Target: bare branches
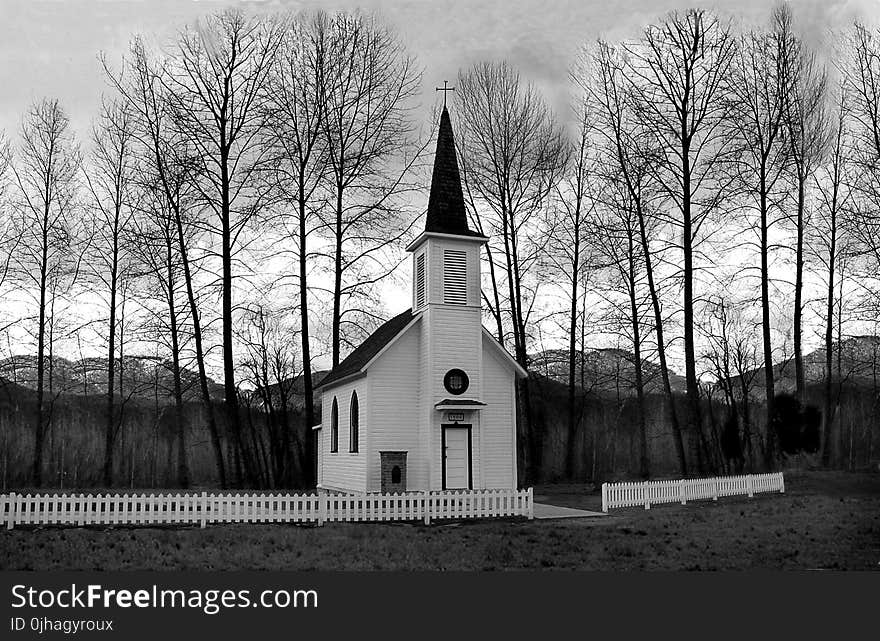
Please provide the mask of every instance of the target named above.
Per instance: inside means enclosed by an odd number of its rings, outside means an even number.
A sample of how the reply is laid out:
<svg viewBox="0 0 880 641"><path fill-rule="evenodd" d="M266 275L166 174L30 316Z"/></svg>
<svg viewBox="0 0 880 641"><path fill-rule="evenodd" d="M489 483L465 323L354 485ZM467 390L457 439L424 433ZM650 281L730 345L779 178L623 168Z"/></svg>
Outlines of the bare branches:
<svg viewBox="0 0 880 641"><path fill-rule="evenodd" d="M537 266L538 253L534 252L531 231L566 165L569 148L555 119L534 85L521 81L519 73L506 63L480 63L459 74L457 89L459 143L464 179L475 198L486 232L499 240L502 246L494 249L503 259L501 266L517 358L521 364L526 365L530 298L534 297L535 284L529 285L526 274Z"/></svg>
<svg viewBox="0 0 880 641"><path fill-rule="evenodd" d="M728 24L710 12L693 9L682 13L671 13L660 24L648 26L640 42L623 45L629 59L628 72L635 109L653 139L657 154L653 166L656 178L670 205L664 208L670 224L680 228L682 241L684 346L691 439L699 466L704 467L699 442L702 438L694 330L694 287L695 259L700 242L712 233L703 226L712 215L717 215L730 186L730 179L722 171L732 147L724 128L731 113L728 82L735 49L735 39Z"/></svg>
<svg viewBox="0 0 880 641"><path fill-rule="evenodd" d="M90 169L85 175L93 200L94 219L92 245L88 263L91 275L103 285L98 290L99 295L107 294L108 317L107 336L107 402L105 424L104 482L108 487L113 485L114 473L113 457L115 441L121 416L117 419L114 393L117 352L117 336L121 334L117 319L119 298L125 296L124 281L132 276L129 248L125 241L131 238L130 228L134 211L133 207L135 175L137 170L134 146L134 115L122 103L105 101L100 118L93 128L93 149Z"/></svg>
<svg viewBox="0 0 880 641"><path fill-rule="evenodd" d="M42 460L47 414L44 407L45 375L48 355L50 396L52 385L52 359L56 318L56 298L64 295L76 280L80 264L76 249L81 239L79 228L81 222L76 216L78 183L77 179L81 161L79 149L69 129L69 119L57 100L44 99L30 107L21 127L19 153L13 170L18 188L15 219L21 239L16 256L16 277L23 289L35 298L37 309L37 410L35 418L35 443L32 476L33 483L38 486L42 483Z"/></svg>
<svg viewBox="0 0 880 641"><path fill-rule="evenodd" d="M329 169L327 179L328 207L320 213L323 234L331 240L327 253L333 271L331 334L332 364L339 364L344 336L342 330L343 316L353 314L358 306L370 306L374 284L393 272L400 260L396 251L399 241L407 235L415 221L415 216L407 217L397 197L413 188L405 182L425 147L412 149L411 101L418 92L421 75L396 34L373 17L356 12L317 16L316 31L324 41L319 86L324 149ZM378 269L379 277L364 277Z"/></svg>

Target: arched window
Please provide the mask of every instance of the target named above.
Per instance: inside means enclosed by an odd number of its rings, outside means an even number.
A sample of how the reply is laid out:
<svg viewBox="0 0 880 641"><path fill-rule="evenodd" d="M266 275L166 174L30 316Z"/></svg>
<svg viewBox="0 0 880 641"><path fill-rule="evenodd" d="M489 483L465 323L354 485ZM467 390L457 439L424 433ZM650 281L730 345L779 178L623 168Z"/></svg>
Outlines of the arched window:
<svg viewBox="0 0 880 641"><path fill-rule="evenodd" d="M350 452L354 453L358 453L359 429L359 409L358 398L356 392L352 393L350 408Z"/></svg>
<svg viewBox="0 0 880 641"><path fill-rule="evenodd" d="M338 451L338 407L336 398L334 397L331 410L331 432L330 436L331 440L331 446L330 451L334 453Z"/></svg>

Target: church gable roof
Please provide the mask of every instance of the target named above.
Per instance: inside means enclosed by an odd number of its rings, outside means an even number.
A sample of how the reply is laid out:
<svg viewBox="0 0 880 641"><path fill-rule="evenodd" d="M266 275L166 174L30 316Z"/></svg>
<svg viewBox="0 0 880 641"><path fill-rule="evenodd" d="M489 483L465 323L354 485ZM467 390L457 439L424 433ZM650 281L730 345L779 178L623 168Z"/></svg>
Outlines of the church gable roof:
<svg viewBox="0 0 880 641"><path fill-rule="evenodd" d="M425 231L430 232L471 236L481 236L469 229L456 154L454 137L450 117L445 105L441 116L427 212Z"/></svg>
<svg viewBox="0 0 880 641"><path fill-rule="evenodd" d="M324 388L350 376L357 374L371 361L410 324L414 317L410 308L387 321L378 328L330 372L321 382L319 387Z"/></svg>

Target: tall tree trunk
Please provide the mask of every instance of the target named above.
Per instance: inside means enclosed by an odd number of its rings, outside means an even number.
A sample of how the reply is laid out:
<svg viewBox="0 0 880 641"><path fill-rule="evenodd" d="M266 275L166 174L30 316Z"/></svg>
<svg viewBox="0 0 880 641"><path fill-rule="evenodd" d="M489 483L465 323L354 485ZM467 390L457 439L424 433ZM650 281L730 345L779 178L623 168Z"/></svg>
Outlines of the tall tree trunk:
<svg viewBox="0 0 880 641"><path fill-rule="evenodd" d="M577 359L577 336L578 287L580 252L579 226L576 222L575 229L571 281L571 299L569 333L568 360L567 420L566 476L570 482L574 480L575 452L575 443L578 423L576 415L576 386L575 382Z"/></svg>
<svg viewBox="0 0 880 641"><path fill-rule="evenodd" d="M42 235L39 314L37 358L37 377L34 456L32 474L32 482L35 487L40 487L42 482L43 447L44 443L44 408L45 346L46 318L46 300L48 261L48 219L49 211L44 212Z"/></svg>
<svg viewBox="0 0 880 641"><path fill-rule="evenodd" d="M802 348L803 281L804 255L804 228L805 184L806 178L801 168L798 177L798 193L796 227L796 253L795 292L793 337L796 380L796 396L802 403L805 399L805 379Z"/></svg>
<svg viewBox="0 0 880 641"><path fill-rule="evenodd" d="M503 216L504 228L505 255L508 278L508 294L510 299L512 322L514 333L515 360L527 371L528 363L524 321L521 306L521 288L515 247L513 243L515 228L510 210L506 208ZM541 466L541 440L537 432L537 424L533 416L529 377L527 376L520 382L520 401L523 408L522 417L528 445L528 463L525 471L530 482L535 482L539 479Z"/></svg>
<svg viewBox="0 0 880 641"><path fill-rule="evenodd" d="M704 465L701 449L701 417L698 382L696 372L695 341L694 335L693 282L694 278L693 255L693 232L692 221L690 151L686 142L682 146L682 173L683 197L682 201L683 225L684 271L683 313L684 319L684 341L687 395L689 411L689 426L690 430L689 447L697 460L697 468L700 474L704 474ZM682 130L682 139L686 140L684 124Z"/></svg>
<svg viewBox="0 0 880 641"><path fill-rule="evenodd" d="M125 336L124 332L125 328L125 307L126 297L125 292L121 292L120 311L117 323L118 337L118 357L119 365L117 369L118 383L118 398L125 399L124 384L125 363L124 358ZM125 434L124 411L125 407L125 403L121 399L118 418L116 422L117 428L120 432L120 439L124 444ZM133 487L133 480L135 472L134 443L133 437L129 448L128 465L128 476L131 480L131 487ZM123 455L123 461L125 450L124 446L119 448Z"/></svg>
<svg viewBox="0 0 880 641"><path fill-rule="evenodd" d="M200 319L194 293L191 272L181 216L179 194L172 187L168 180L168 176L158 141L158 133L150 129L153 136L153 153L164 192L174 214L179 248L184 271L184 277L190 310L193 321L193 331L200 388L202 400L207 419L220 485L224 490L228 484L222 446L207 383ZM230 443L234 440L229 438Z"/></svg>
<svg viewBox="0 0 880 641"><path fill-rule="evenodd" d="M760 198L761 272L762 332L764 363L766 414L766 439L765 462L768 468L772 468L775 457L775 445L776 441L774 429L775 399L773 357L771 343L771 332L769 290L769 271L768 206L764 164L762 168L760 180Z"/></svg>
<svg viewBox="0 0 880 641"><path fill-rule="evenodd" d="M825 374L824 383L822 448L821 459L823 467L829 467L831 462L831 436L833 420L832 386L834 307L834 299L836 256L836 185L832 197L830 230L831 234L829 246L829 269L826 308L825 343Z"/></svg>
<svg viewBox="0 0 880 641"><path fill-rule="evenodd" d="M173 206L179 249L184 272L184 278L193 326L193 334L201 397L207 419L210 437L215 455L215 461L221 488L226 488L228 484L223 452L210 394L207 383L207 376L204 361L204 355L200 317L194 293L191 270L178 203ZM236 480L240 482L240 472Z"/></svg>
<svg viewBox="0 0 880 641"><path fill-rule="evenodd" d="M303 385L305 416L305 447L307 462L301 472L303 485L310 488L315 482L317 472L315 468L313 426L315 419L314 399L310 347L310 338L308 308L307 257L306 201L305 196L305 186L301 178L299 188L299 278L301 345L303 370ZM289 429L285 402L284 413L284 430ZM282 396L282 402L287 399L280 387L284 383L279 380L279 392Z"/></svg>
<svg viewBox="0 0 880 641"><path fill-rule="evenodd" d="M118 267L118 227L114 230L111 260L110 289L110 302L108 334L108 353L105 428L105 447L103 473L104 485L108 488L113 487L113 454L115 434L114 390L115 378L115 350L116 328L116 307ZM116 220L118 224L118 212L117 212Z"/></svg>
<svg viewBox="0 0 880 641"><path fill-rule="evenodd" d="M189 487L189 474L186 453L185 424L183 404L179 348L179 333L174 296L173 262L172 245L169 239L167 250L168 292L167 290L171 338L175 421L175 435L177 439L177 482L180 487L185 488Z"/></svg>
<svg viewBox="0 0 880 641"><path fill-rule="evenodd" d="M654 277L652 257L650 251L644 215L641 205L637 203L640 239L645 262L645 268L655 323L655 327L662 380L669 407L673 439L679 464L680 473L684 479L688 476L688 470L681 429L670 379L669 370L666 354L662 313L657 289Z"/></svg>
<svg viewBox="0 0 880 641"><path fill-rule="evenodd" d="M641 335L636 296L635 267L635 248L631 235L629 241L629 289L631 322L633 337L633 348L635 372L639 437L639 473L642 479L647 479L650 475L650 469L648 453L647 430L645 418L645 400L641 352Z"/></svg>
<svg viewBox="0 0 880 641"><path fill-rule="evenodd" d="M343 231L342 227L343 217L343 187L337 184L336 202L334 261L334 278L332 324L332 366L336 367L340 362L341 342L341 296L342 274L342 251Z"/></svg>
<svg viewBox="0 0 880 641"><path fill-rule="evenodd" d="M842 345L843 339L842 335L843 295L844 277L843 266L841 266L840 278L838 279L837 314L837 343L838 347L836 357L836 378L837 380L835 400L835 412L838 425L838 446L841 469L845 467L844 457L845 445L845 440L843 419L840 402L843 383L842 368Z"/></svg>
<svg viewBox="0 0 880 641"><path fill-rule="evenodd" d="M250 459L242 436L238 406L238 400L234 369L232 311L232 258L230 216L231 218L230 192L231 188L228 169L228 154L225 150L225 126L221 157L221 219L222 289L222 345L224 376L224 402L227 425L233 436L234 441L244 464L244 473L251 481L253 471L249 463ZM241 487L243 483L241 468L236 468L236 486Z"/></svg>

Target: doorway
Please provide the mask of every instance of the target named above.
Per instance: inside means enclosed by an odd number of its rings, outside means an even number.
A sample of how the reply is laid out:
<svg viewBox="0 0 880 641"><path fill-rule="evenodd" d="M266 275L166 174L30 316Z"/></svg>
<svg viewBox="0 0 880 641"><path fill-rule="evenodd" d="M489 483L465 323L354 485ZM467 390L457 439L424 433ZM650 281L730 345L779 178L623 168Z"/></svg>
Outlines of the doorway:
<svg viewBox="0 0 880 641"><path fill-rule="evenodd" d="M471 425L452 424L450 425L442 425L441 453L443 458L442 473L443 490L472 489L472 463L471 440Z"/></svg>

